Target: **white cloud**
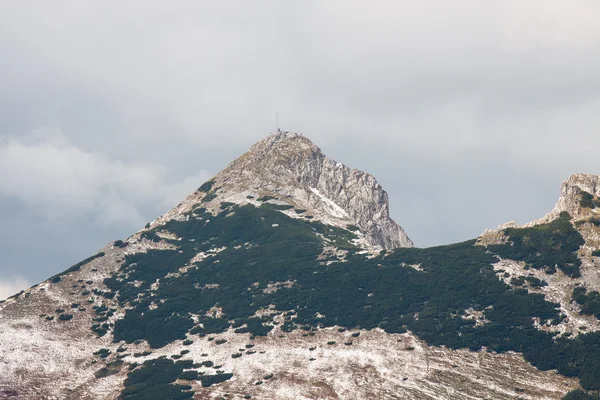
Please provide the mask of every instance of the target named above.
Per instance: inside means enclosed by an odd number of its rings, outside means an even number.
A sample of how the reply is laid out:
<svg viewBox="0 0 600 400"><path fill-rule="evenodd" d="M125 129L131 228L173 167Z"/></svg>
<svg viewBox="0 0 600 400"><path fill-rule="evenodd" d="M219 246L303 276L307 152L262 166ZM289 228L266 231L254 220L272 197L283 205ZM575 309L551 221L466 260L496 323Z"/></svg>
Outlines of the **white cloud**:
<svg viewBox="0 0 600 400"><path fill-rule="evenodd" d="M103 155L81 149L71 143L60 130L41 128L23 137L5 136L0 142L0 194L18 199L44 217L55 219L65 216L92 216L104 223L126 223L136 227L144 223L150 217L144 214L144 209L154 212L172 206L210 177L210 172L200 170L181 180L170 182L165 168L158 164L145 164L115 160Z"/></svg>
<svg viewBox="0 0 600 400"><path fill-rule="evenodd" d="M31 285L27 281L21 278L14 277L16 278L6 278L0 279L0 300L3 300L29 287Z"/></svg>
<svg viewBox="0 0 600 400"><path fill-rule="evenodd" d="M37 118L77 120L87 97L109 104L116 114L110 135L122 135L122 141L162 143L177 141L223 146L223 136L249 144L274 126L274 110L281 110L282 127L302 131L322 143L329 139L366 136L395 145L394 136L405 136L404 149L420 152L425 146L434 157L441 153L459 154L476 142L488 142L516 131L522 114L534 114L537 123L526 135L535 135L547 120L543 110L551 110L554 117L575 107L591 109L600 81L600 27L595 18L600 12L600 2L586 0L560 1L556 0L440 1L380 1L365 7L364 1L334 0L330 1L286 2L260 1L249 5L239 1L210 5L205 2L170 5L152 1L141 7L135 2L118 5L120 13L114 13L115 2L79 5L59 1L33 7L9 4L0 17L0 47L7 61L0 68L0 80L7 94L25 102ZM554 138L565 133L556 129L543 136ZM582 117L593 119L597 113L591 112ZM499 124L505 129L491 132Z"/></svg>

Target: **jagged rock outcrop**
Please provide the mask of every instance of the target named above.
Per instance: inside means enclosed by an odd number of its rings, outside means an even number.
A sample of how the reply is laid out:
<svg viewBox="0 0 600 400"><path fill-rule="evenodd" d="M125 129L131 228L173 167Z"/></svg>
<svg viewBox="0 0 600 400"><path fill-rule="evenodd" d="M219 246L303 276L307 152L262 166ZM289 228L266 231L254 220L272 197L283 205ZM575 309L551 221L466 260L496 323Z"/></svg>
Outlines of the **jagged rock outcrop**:
<svg viewBox="0 0 600 400"><path fill-rule="evenodd" d="M486 244L493 244L494 240L498 240L498 235L503 230L507 228L514 228L531 227L541 224L545 224L557 219L562 212L568 212L574 223L586 241L586 246L593 248L600 248L600 226L594 226L598 229L585 229L591 227L585 222L600 218L600 208L596 207L587 207L582 205L582 199L585 193L595 198L600 198L600 176L588 174L578 173L572 175L563 181L560 190L560 197L552 210L542 217L521 225L513 221L508 222L501 225L494 229L488 229L480 236L480 242L490 241Z"/></svg>
<svg viewBox="0 0 600 400"><path fill-rule="evenodd" d="M571 218L572 225L579 233L585 242L577 252L577 257L581 261L580 276L575 277L566 275L560 272L552 275L548 274L542 270L530 269L524 262L506 259L499 262L495 265L499 277L509 284L512 280L527 277L533 277L542 281L544 285L540 287L527 287L528 291L543 294L547 300L560 304L561 311L566 317L560 324L551 327L541 326L540 329L546 329L571 335L600 330L600 321L592 315L582 313L580 305L572 299L573 288L580 287L585 288L590 291L600 291L600 259L592 255L594 251L600 249L600 209L594 206L589 207L582 204L582 200L586 195L598 200L600 196L600 176L579 173L570 176L561 184L559 200L552 210L540 218L521 225L511 221L503 224L494 229L489 229L483 232L477 243L484 246L506 243L509 239L505 233L506 228L529 228L543 224L547 224L559 218L561 213L567 212Z"/></svg>
<svg viewBox="0 0 600 400"><path fill-rule="evenodd" d="M566 211L575 219L582 217L588 217L590 214L590 210L582 207L580 202L584 191L596 197L600 196L600 176L580 173L569 176L561 185L560 195L559 199L553 210L542 218L532 222L528 225L543 223L556 219L560 213Z"/></svg>
<svg viewBox="0 0 600 400"><path fill-rule="evenodd" d="M559 199L553 209L541 218L532 221L521 225L513 221L506 222L493 229L486 229L480 237L480 242L486 244L494 244L502 240L498 235L503 229L510 228L529 227L550 222L558 218L561 212L568 212L575 221L598 214L596 211L581 206L582 193L586 192L596 197L600 197L600 176L580 173L572 175L562 182Z"/></svg>
<svg viewBox="0 0 600 400"><path fill-rule="evenodd" d="M364 245L370 249L390 249L400 247L413 247L413 243L398 224L389 217L389 203L387 194L372 175L346 166L326 157L312 141L300 134L280 131L272 134L252 146L250 150L231 163L213 178L214 204L224 201L240 204L256 203L256 197L269 196L307 211L314 219L328 224L345 228L349 225L356 225L364 236ZM196 192L156 222L161 223L174 218L187 211L203 197L204 193Z"/></svg>

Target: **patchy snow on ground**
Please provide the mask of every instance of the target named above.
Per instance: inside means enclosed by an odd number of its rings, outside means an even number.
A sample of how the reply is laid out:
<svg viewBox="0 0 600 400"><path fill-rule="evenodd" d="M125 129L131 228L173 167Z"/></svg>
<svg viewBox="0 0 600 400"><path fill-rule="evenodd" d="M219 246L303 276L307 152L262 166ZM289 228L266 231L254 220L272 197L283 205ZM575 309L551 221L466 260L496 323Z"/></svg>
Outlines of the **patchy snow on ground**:
<svg viewBox="0 0 600 400"><path fill-rule="evenodd" d="M582 278L575 279L566 275L559 269L553 274L547 274L541 269L525 268L524 263L506 259L502 259L492 266L501 280L510 285L513 278L524 277L534 277L546 282L548 286L534 287L529 285L525 286L526 290L533 293L542 293L547 301L560 304L560 312L567 317L557 325L551 325L546 321L538 321L536 325L539 329L554 332L569 333L575 336L581 333L591 332L600 330L600 323L597 318L591 315L580 314L581 308L572 298L573 288L586 283L585 270L592 267L586 261L582 266Z"/></svg>
<svg viewBox="0 0 600 400"><path fill-rule="evenodd" d="M128 361L141 361L158 357L176 355L183 349L189 351L183 358L200 362L208 360L215 362L215 366L198 368L199 372L214 373L216 369L234 374L232 379L210 388L202 388L199 384L192 382L198 398L217 398L227 393L236 398L250 395L254 398L277 399L364 399L371 398L394 399L402 398L419 399L539 399L559 399L569 390L577 387L576 381L550 372L538 371L523 360L521 355L513 353L497 354L429 347L410 334L388 334L378 329L370 331L347 331L336 328L321 329L311 334L303 331L285 333L276 328L268 336L251 339L245 334L236 334L231 331L202 338L195 336L189 338L194 342L189 346L173 343L145 357L127 357ZM130 348L128 352L139 352L142 348Z"/></svg>

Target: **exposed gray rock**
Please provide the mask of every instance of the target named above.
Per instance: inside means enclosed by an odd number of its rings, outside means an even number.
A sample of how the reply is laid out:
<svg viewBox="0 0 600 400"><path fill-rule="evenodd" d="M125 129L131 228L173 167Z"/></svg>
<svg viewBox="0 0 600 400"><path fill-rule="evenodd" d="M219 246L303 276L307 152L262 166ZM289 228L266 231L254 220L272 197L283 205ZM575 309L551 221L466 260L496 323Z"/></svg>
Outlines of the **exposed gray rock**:
<svg viewBox="0 0 600 400"><path fill-rule="evenodd" d="M279 315L274 329L266 336L252 339L253 351L235 359L231 357L250 341L249 334L235 333L233 329L213 336L226 342L217 346L209 340L196 339L186 347L186 358L198 362L206 357L234 374L235 378L208 389L191 380L197 398L215 398L228 393L235 397L291 399L361 399L370 398L393 399L560 399L569 391L579 387L577 379L560 376L554 371L539 371L526 362L521 354L460 350L429 346L411 333L389 334L380 329L348 331L332 327L319 329L311 336L301 330L290 332L282 330L285 315ZM159 349L150 349L145 341L129 343L113 343L111 334L99 338L90 329L97 316L92 307L102 304L117 311L107 322L122 318L126 310L115 298L104 298L91 289L107 290L103 280L120 269L126 255L162 249L174 249L177 245L163 240L150 240L137 233L126 240L125 247L113 242L100 251L105 254L84 264L77 270L64 274L58 282L45 281L0 305L0 396L23 399L114 399L118 397L131 363L181 354L183 344L179 340ZM388 248L413 245L400 227L389 218L387 195L372 176L330 160L312 143L301 135L278 132L259 142L215 177L210 190L197 191L149 226L156 227L171 219L186 220L184 213L199 205L219 212L221 201L260 205L257 196L274 196L270 203L291 205L308 210L295 217L304 218L305 213L328 224L345 227L349 224L358 226L367 246ZM557 271L543 294L565 306L575 282L585 282L588 288L594 260L585 261L581 279L567 281ZM598 195L597 189L573 183L571 189L563 187L565 199L557 205L558 213L576 206L580 197L575 186ZM506 259L495 266L515 277L526 274L521 265ZM126 364L112 375L98 378L97 372L122 355ZM56 310L80 302L86 306L73 312L74 318L68 321L58 321ZM294 281L269 282L264 291L275 291L294 286ZM575 309L569 316L572 324L588 323L588 331L597 329L590 319L579 318ZM197 254L191 261L199 261L220 252L224 247ZM159 229L155 233L158 238L178 241L176 234ZM344 258L344 251L327 246L328 257ZM486 323L472 308L464 317L477 319L477 323ZM102 348L112 351L108 359L93 354ZM215 289L214 284L199 284L198 289ZM128 348L127 353L118 353L122 345ZM283 210L293 217L296 212ZM410 267L420 270L418 263ZM271 308L260 309L268 314ZM265 376L275 377L267 382Z"/></svg>
<svg viewBox="0 0 600 400"><path fill-rule="evenodd" d="M575 219L582 217L589 217L590 210L585 209L580 206L581 197L583 192L589 193L597 197L600 196L600 176L578 173L571 176L564 181L561 186L560 195L559 199L553 210L542 218L531 222L528 226L551 221L557 218L561 212L566 211Z"/></svg>
<svg viewBox="0 0 600 400"><path fill-rule="evenodd" d="M208 206L224 201L228 201L240 204L252 203L256 205L256 198L263 196L272 196L278 201L293 205L299 209L305 209L315 220L331 225L346 228L349 224L360 228L364 247L370 250L390 249L400 247L412 247L413 244L401 227L390 218L388 195L372 175L346 166L326 157L316 145L301 134L286 132L275 132L252 146L250 150L231 163L213 178L216 197ZM153 227L188 211L207 194L200 192L195 192L175 208L153 223Z"/></svg>
<svg viewBox="0 0 600 400"><path fill-rule="evenodd" d="M572 219L573 226L579 231L585 241L584 245L578 250L578 256L582 263L580 268L581 276L577 278L570 277L559 271L553 275L548 275L542 270L537 270L525 267L525 263L512 260L502 260L494 265L499 277L509 284L514 277L522 277L533 276L546 282L546 286L535 288L527 287L528 291L543 294L548 301L560 304L561 312L568 317L558 325L547 326L543 324L537 324L539 329L569 334L573 336L582 333L600 330L600 322L595 316L581 314L580 306L572 298L573 289L578 286L584 287L590 291L600 291L600 259L591 255L594 250L600 249L600 226L592 221L597 220L600 216L599 210L580 206L583 192L587 192L595 197L600 197L600 176L579 173L570 176L561 185L559 200L551 211L541 218L532 221L522 225L517 224L513 221L503 224L496 228L486 230L478 239L477 244L485 246L504 243L508 240L503 231L508 228L525 228L548 223L558 218L561 212L568 212Z"/></svg>
<svg viewBox="0 0 600 400"><path fill-rule="evenodd" d="M387 194L372 175L348 167L325 156L318 147L307 138L297 133L283 132L276 132L252 146L250 150L232 163L215 177L216 183L225 191L267 191L285 198L292 197L297 205L312 211L322 218L340 220L358 226L366 236L370 244L379 246L385 249L400 247L412 247L413 243L404 232L389 216L389 203Z"/></svg>
<svg viewBox="0 0 600 400"><path fill-rule="evenodd" d="M580 203L583 192L589 193L596 197L600 197L600 176L580 173L569 176L561 185L559 200L551 211L541 218L532 221L522 225L520 225L512 221L502 224L494 229L486 229L480 237L480 242L485 241L481 244L495 244L494 240L499 232L507 228L529 227L550 222L559 217L561 212L568 212L575 221L595 216L600 213L595 211L581 207ZM489 239L489 243L484 242Z"/></svg>

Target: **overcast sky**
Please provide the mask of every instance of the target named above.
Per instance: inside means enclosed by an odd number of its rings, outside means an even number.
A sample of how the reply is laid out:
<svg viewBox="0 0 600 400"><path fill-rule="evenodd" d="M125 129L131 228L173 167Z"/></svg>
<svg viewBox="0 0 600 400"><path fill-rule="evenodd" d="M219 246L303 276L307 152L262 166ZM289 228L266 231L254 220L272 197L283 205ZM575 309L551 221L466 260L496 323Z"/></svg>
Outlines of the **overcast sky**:
<svg viewBox="0 0 600 400"><path fill-rule="evenodd" d="M275 111L279 109L281 129L300 132L312 139L331 158L373 174L390 194L392 215L419 247L463 241L511 219L523 223L546 214L557 200L561 182L574 172L600 174L600 4L597 0L405 1L168 1L0 1L0 298L47 278L94 253L111 240L126 237L169 208L275 128Z"/></svg>

